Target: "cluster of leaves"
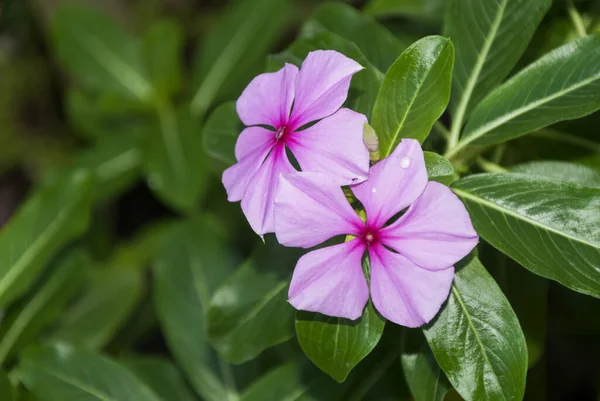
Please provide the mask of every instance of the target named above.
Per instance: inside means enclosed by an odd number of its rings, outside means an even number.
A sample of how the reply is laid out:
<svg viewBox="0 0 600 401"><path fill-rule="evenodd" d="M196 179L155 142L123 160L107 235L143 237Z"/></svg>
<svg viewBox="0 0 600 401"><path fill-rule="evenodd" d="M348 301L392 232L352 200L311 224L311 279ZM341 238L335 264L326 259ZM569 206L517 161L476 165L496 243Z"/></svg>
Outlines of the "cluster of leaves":
<svg viewBox="0 0 600 401"><path fill-rule="evenodd" d="M544 355L549 279L585 296L600 298L600 150L595 131L582 136L571 120L589 115L583 125L598 123L600 104L600 36L598 23L573 8L552 7L549 0L448 1L370 0L361 11L338 2L321 4L302 24L295 40L278 53L272 53L302 6L287 0L237 0L226 8L199 45L189 69L183 60L187 34L177 20L156 19L139 35L130 34L109 16L82 6L59 6L48 29L52 56L67 77L64 108L70 127L85 140L86 148L71 155L62 165L42 175L26 200L0 232L0 291L0 400L220 401L227 400L370 400L412 398L421 401L460 397L466 400L523 400L528 375ZM389 155L402 138L415 138L424 144L429 178L450 186L466 205L483 245L459 264L449 299L433 322L419 330L407 330L385 322L369 304L360 320L353 322L295 310L286 302L290 276L301 251L281 248L271 236L258 243L235 205L227 205L219 180L223 168L235 162L234 145L241 128L233 102L255 73L280 69L284 62L298 64L315 49L335 49L367 67L353 78L347 106L367 116L378 138L380 158ZM150 225L133 239L111 246L97 245L106 228L106 209L142 178L155 196L178 217ZM157 337L167 345L144 348L145 341Z"/></svg>

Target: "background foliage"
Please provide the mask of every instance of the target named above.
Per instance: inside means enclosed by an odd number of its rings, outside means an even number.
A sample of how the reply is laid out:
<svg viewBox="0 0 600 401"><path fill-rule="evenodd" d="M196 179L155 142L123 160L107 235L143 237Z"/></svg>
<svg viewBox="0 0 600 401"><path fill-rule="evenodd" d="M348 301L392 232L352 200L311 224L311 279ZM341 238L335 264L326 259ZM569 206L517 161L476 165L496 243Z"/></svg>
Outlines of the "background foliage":
<svg viewBox="0 0 600 401"><path fill-rule="evenodd" d="M261 400L597 400L600 380L600 88L600 2L548 0L379 0L344 2L309 0L64 0L4 0L0 5L0 353L0 400L206 401ZM482 239L479 249L460 263L450 297L437 318L423 329L409 330L385 322L369 304L361 320L352 322L294 310L287 302L289 280L300 251L280 247L270 235L264 245L250 229L238 205L228 203L219 178L223 169L235 162L234 145L241 128L234 102L253 75L278 69L286 62L298 64L314 49L336 49L367 67L353 78L347 106L368 116L379 140L381 158L387 156L404 136L422 141L430 178L450 186L465 204Z"/></svg>

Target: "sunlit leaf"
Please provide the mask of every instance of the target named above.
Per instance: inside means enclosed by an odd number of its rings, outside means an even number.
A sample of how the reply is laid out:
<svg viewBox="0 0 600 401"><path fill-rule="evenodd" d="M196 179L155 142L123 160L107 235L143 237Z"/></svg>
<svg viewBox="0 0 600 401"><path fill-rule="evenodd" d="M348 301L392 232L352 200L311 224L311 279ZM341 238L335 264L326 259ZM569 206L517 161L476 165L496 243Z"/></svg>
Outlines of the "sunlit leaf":
<svg viewBox="0 0 600 401"><path fill-rule="evenodd" d="M550 177L560 181L572 182L587 187L600 188L600 169L598 169L584 165L561 161L534 161L511 167L511 171L524 174L541 176L546 177Z"/></svg>
<svg viewBox="0 0 600 401"><path fill-rule="evenodd" d="M456 176L454 169L451 163L447 160L441 156L435 153L431 152L425 151L424 156L429 180L439 182L445 185L450 185L454 180Z"/></svg>
<svg viewBox="0 0 600 401"><path fill-rule="evenodd" d="M203 131L203 141L206 152L211 156L229 165L235 164L236 160L234 150L237 139L244 127L237 114L235 102L229 102L217 107L210 116L204 126Z"/></svg>

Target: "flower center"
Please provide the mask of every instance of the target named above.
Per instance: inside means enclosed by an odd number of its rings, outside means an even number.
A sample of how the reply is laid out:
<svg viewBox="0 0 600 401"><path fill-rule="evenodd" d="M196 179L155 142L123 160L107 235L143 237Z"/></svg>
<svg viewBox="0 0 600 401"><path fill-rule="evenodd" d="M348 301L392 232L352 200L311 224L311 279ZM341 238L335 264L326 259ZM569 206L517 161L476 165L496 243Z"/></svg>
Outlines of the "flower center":
<svg viewBox="0 0 600 401"><path fill-rule="evenodd" d="M286 135L287 131L287 127L286 126L282 126L284 127L281 127L276 131L275 136L276 141L278 141L284 137Z"/></svg>
<svg viewBox="0 0 600 401"><path fill-rule="evenodd" d="M369 228L366 228L361 235L361 237L363 241L367 246L379 242L379 239L377 231Z"/></svg>

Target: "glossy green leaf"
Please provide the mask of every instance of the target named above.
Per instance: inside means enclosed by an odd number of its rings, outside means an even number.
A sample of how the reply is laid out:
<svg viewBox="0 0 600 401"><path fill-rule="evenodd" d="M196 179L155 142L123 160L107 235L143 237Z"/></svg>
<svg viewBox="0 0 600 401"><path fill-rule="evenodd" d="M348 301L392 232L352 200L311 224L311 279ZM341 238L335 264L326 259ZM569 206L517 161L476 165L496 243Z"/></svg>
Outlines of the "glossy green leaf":
<svg viewBox="0 0 600 401"><path fill-rule="evenodd" d="M55 321L61 314L69 301L80 288L84 274L84 270L89 264L89 257L83 251L74 251L59 259L46 277L42 277L39 284L33 288L29 296L14 308L10 308L0 324L0 364L4 363L7 359L29 342L35 339L37 335Z"/></svg>
<svg viewBox="0 0 600 401"><path fill-rule="evenodd" d="M548 54L526 68L487 96L475 109L465 129L463 137L459 143L459 147L463 147L467 144L490 144L499 143L520 136L557 122L581 117L600 109L600 43L600 33L572 42Z"/></svg>
<svg viewBox="0 0 600 401"><path fill-rule="evenodd" d="M536 175L546 177L550 177L560 181L570 182L588 187L596 188L600 188L600 169L598 169L584 165L561 161L534 161L510 167L512 172L520 173L530 175Z"/></svg>
<svg viewBox="0 0 600 401"><path fill-rule="evenodd" d="M89 222L89 213L91 197L91 175L85 171L77 171L68 177L37 191L16 213L0 232L0 306L5 306L26 292L45 265L58 250L85 230Z"/></svg>
<svg viewBox="0 0 600 401"><path fill-rule="evenodd" d="M380 17L389 17L396 16L407 17L430 20L430 19L437 20L442 18L444 7L444 0L370 0L365 7L364 11L368 14Z"/></svg>
<svg viewBox="0 0 600 401"><path fill-rule="evenodd" d="M451 163L443 157L436 153L425 151L424 156L429 180L439 182L445 185L449 185L455 180L456 176L454 169Z"/></svg>
<svg viewBox="0 0 600 401"><path fill-rule="evenodd" d="M52 340L68 343L78 347L92 350L100 349L110 341L130 317L142 298L143 292L143 272L128 266L113 266L104 269L98 268L90 271L87 285L79 298L64 312L50 336Z"/></svg>
<svg viewBox="0 0 600 401"><path fill-rule="evenodd" d="M292 338L294 331L294 310L287 301L288 295L289 277L300 255L299 251L281 246L274 241L269 240L267 244L259 247L255 255L226 280L214 293L207 314L208 325L207 331L210 342L225 360L235 363L241 363L257 357L263 350ZM236 294L235 298L230 296Z"/></svg>
<svg viewBox="0 0 600 401"><path fill-rule="evenodd" d="M223 101L227 98L239 96L239 91L259 72L264 57L278 39L285 26L286 18L289 7L289 0L242 0L228 8L215 24L215 29L205 38L197 55L194 76L194 85L197 89L191 104L192 115L203 116L214 102Z"/></svg>
<svg viewBox="0 0 600 401"><path fill-rule="evenodd" d="M63 5L58 10L52 22L51 31L53 44L58 57L68 70L74 76L86 87L93 90L110 92L123 97L139 102L146 103L152 100L154 90L145 71L139 45L113 21L101 13L85 7L72 5Z"/></svg>
<svg viewBox="0 0 600 401"><path fill-rule="evenodd" d="M572 289L593 296L600 297L600 213L600 190L540 177L509 173L476 175L460 180L453 185L454 192L462 199L470 213L475 229L488 242L536 274L555 280Z"/></svg>
<svg viewBox="0 0 600 401"><path fill-rule="evenodd" d="M452 41L439 36L428 36L414 43L395 61L386 74L373 110L372 125L378 135L381 157L387 157L395 148L402 138L414 138L423 142L448 104L454 56Z"/></svg>
<svg viewBox="0 0 600 401"><path fill-rule="evenodd" d="M69 401L73 400L98 401L130 401L134 400L155 401L163 401L150 388L121 365L103 356L84 350L79 350L64 344L59 344L54 346L32 347L23 353L19 369L20 377L26 388L41 399L49 401Z"/></svg>
<svg viewBox="0 0 600 401"><path fill-rule="evenodd" d="M521 400L524 394L527 369L527 351L525 339L517 318L509 303L496 283L476 257L470 256L458 264L454 282L448 300L434 321L424 328L424 333L437 361L458 393L467 401L478 400Z"/></svg>
<svg viewBox="0 0 600 401"><path fill-rule="evenodd" d="M142 53L150 81L156 89L157 94L163 97L167 97L176 94L180 87L183 67L182 64L182 55L184 35L182 28L176 21L164 19L155 21L148 29L144 36L142 44Z"/></svg>
<svg viewBox="0 0 600 401"><path fill-rule="evenodd" d="M316 313L300 311L296 313L296 331L299 343L307 357L319 368L339 382L345 381L351 370L374 349L381 337L386 322L376 311L369 300L361 318L355 321L327 316Z"/></svg>
<svg viewBox="0 0 600 401"><path fill-rule="evenodd" d="M187 111L183 110L175 111L169 104L165 104L159 108L159 121L145 135L142 145L142 159L143 166L148 176L148 184L158 197L174 208L183 211L191 211L197 207L201 196L206 186L206 180L204 176L205 166L202 148L202 139L200 133L200 127Z"/></svg>
<svg viewBox="0 0 600 401"><path fill-rule="evenodd" d="M173 363L169 360L157 357L134 357L120 361L123 365L131 371L160 397L164 401L196 401L197 399L191 392L181 373Z"/></svg>
<svg viewBox="0 0 600 401"><path fill-rule="evenodd" d="M231 377L231 367L222 361L216 360L207 339L205 311L215 290L235 268L238 262L213 231L198 217L174 228L153 266L155 282L154 287L154 302L161 327L172 355L184 371L197 393L209 401L221 401L238 396Z"/></svg>
<svg viewBox="0 0 600 401"><path fill-rule="evenodd" d="M354 43L364 55L368 61L381 71L386 71L407 46L402 43L389 31L370 17L366 16L351 6L339 3L325 3L317 10L302 28L301 36L312 38L315 33L325 30L338 35Z"/></svg>
<svg viewBox="0 0 600 401"><path fill-rule="evenodd" d="M235 164L236 160L234 150L237 139L244 127L237 114L235 102L228 102L216 108L210 116L204 126L203 131L203 141L206 152L211 156L229 165Z"/></svg>
<svg viewBox="0 0 600 401"><path fill-rule="evenodd" d="M290 45L284 54L291 58L287 62L292 62L299 66L309 52L320 49L337 51L356 61L364 67L365 69L355 74L352 79L348 99L346 103L348 107L355 111L359 112L370 118L383 78L381 72L368 61L357 46L353 43L333 33L325 31L313 32L310 37L305 37L296 41Z"/></svg>
<svg viewBox="0 0 600 401"><path fill-rule="evenodd" d="M401 360L405 378L413 396L415 401L443 401L446 395L451 386L434 357L432 352L424 338L420 330L405 329L402 341L402 349Z"/></svg>
<svg viewBox="0 0 600 401"><path fill-rule="evenodd" d="M0 371L0 399L4 401L17 401L17 392L15 388L14 389L9 380L8 375L4 371Z"/></svg>
<svg viewBox="0 0 600 401"><path fill-rule="evenodd" d="M453 131L459 130L467 119L470 111L484 96L507 76L525 50L537 27L551 4L551 0L500 0L486 3L476 0L450 0L447 5L444 34L452 40L456 49L456 60L452 83L451 108L453 112Z"/></svg>

